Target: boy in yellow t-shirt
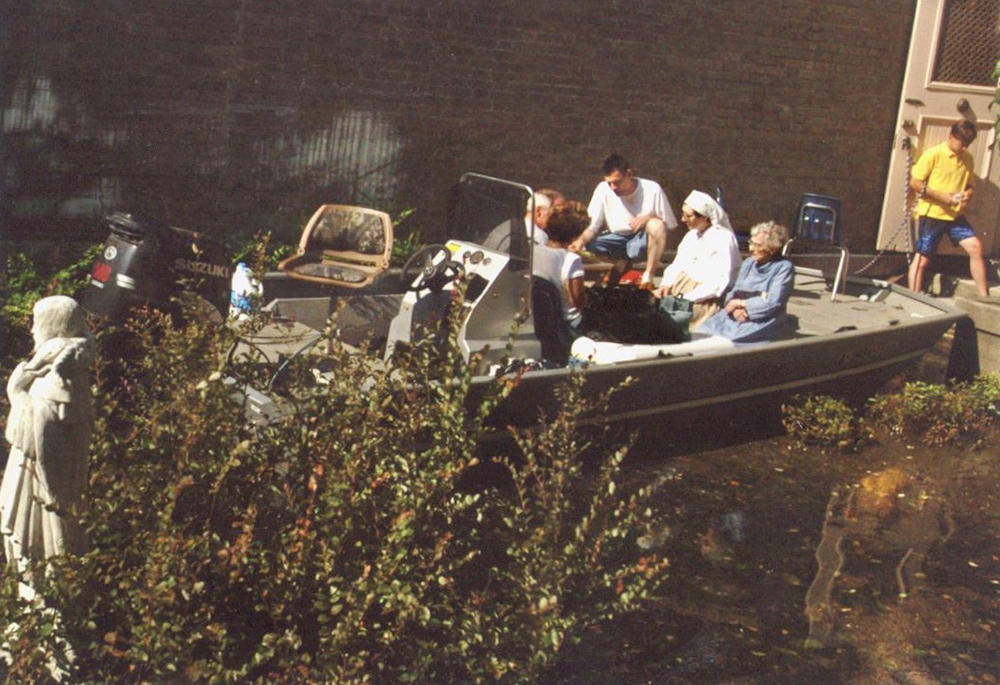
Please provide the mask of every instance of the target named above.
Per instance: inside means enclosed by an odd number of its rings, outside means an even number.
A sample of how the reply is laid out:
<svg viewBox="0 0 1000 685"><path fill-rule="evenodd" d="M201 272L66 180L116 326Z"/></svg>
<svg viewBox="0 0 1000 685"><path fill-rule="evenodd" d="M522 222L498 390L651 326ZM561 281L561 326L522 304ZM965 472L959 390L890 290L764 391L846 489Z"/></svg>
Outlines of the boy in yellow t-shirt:
<svg viewBox="0 0 1000 685"><path fill-rule="evenodd" d="M973 157L967 150L978 134L973 123L963 120L952 125L948 140L932 147L923 153L911 171L910 186L918 195L917 213L919 220L916 253L910 265L908 276L909 288L921 291L925 270L943 235L947 232L952 241L959 244L969 256L971 274L980 295L985 297L989 295L986 266L981 242L964 215L964 211L972 195L973 175Z"/></svg>

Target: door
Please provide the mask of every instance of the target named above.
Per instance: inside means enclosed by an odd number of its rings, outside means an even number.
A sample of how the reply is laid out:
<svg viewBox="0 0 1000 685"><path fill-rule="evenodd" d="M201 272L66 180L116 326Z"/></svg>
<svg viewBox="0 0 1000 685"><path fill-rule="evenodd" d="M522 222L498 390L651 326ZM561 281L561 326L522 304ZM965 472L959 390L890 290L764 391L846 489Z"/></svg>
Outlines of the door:
<svg viewBox="0 0 1000 685"><path fill-rule="evenodd" d="M912 207L913 193L908 191L909 168L923 150L947 139L952 123L962 118L976 123L978 136L969 150L975 159L976 186L966 214L981 240L987 257L1000 256L1000 165L994 144L996 112L988 110L996 88L993 73L1000 51L1000 0L918 0L907 66L905 74L876 248L911 252L915 241L915 221L909 218L904 208ZM965 254L946 237L941 243L938 254Z"/></svg>

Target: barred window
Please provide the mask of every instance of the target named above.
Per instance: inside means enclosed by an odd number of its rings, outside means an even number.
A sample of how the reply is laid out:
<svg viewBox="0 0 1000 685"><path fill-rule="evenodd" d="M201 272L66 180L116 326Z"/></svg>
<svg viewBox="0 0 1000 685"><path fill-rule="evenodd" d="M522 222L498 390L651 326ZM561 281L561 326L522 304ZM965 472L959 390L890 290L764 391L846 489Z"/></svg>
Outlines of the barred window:
<svg viewBox="0 0 1000 685"><path fill-rule="evenodd" d="M944 19L940 36L933 81L978 86L994 86L993 71L1000 52L1000 0L947 0Z"/></svg>

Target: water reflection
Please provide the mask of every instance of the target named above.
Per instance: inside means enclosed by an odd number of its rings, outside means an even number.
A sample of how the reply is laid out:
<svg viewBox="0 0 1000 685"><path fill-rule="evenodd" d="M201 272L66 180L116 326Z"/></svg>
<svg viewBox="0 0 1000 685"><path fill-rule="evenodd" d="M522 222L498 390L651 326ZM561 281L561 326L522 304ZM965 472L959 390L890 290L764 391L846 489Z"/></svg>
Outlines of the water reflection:
<svg viewBox="0 0 1000 685"><path fill-rule="evenodd" d="M591 683L995 683L1000 669L1000 642L996 639L1000 614L1000 471L992 450L973 451L952 447L933 451L897 443L876 445L859 454L802 450L783 437L662 459L647 454L637 459L629 475L633 485L653 485L656 524L636 537L639 547L658 550L671 560L670 578L662 596L645 612L588 635L581 649L568 656L556 680L563 685Z"/></svg>

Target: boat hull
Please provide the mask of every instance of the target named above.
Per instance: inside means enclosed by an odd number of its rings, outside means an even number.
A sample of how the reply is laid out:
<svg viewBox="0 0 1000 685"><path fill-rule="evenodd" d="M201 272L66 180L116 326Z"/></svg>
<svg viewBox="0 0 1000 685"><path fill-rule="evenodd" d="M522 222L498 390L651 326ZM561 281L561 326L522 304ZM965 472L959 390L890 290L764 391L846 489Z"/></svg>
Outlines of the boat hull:
<svg viewBox="0 0 1000 685"><path fill-rule="evenodd" d="M901 317L897 324L881 328L844 330L823 335L807 336L698 356L671 357L588 368L584 392L591 397L632 380L614 395L607 409L599 415L585 416L582 424L630 423L639 426L667 421L681 426L697 417L714 417L723 422L742 406L754 408L779 404L798 394L827 394L860 402L875 394L886 382L922 358L963 315L955 310L942 309L939 313L909 321ZM516 388L494 412L490 427L497 429L508 427L525 428L537 423L539 416L555 414L555 389L574 370L558 369L533 372L522 376ZM496 379L477 378L469 402L477 403Z"/></svg>

